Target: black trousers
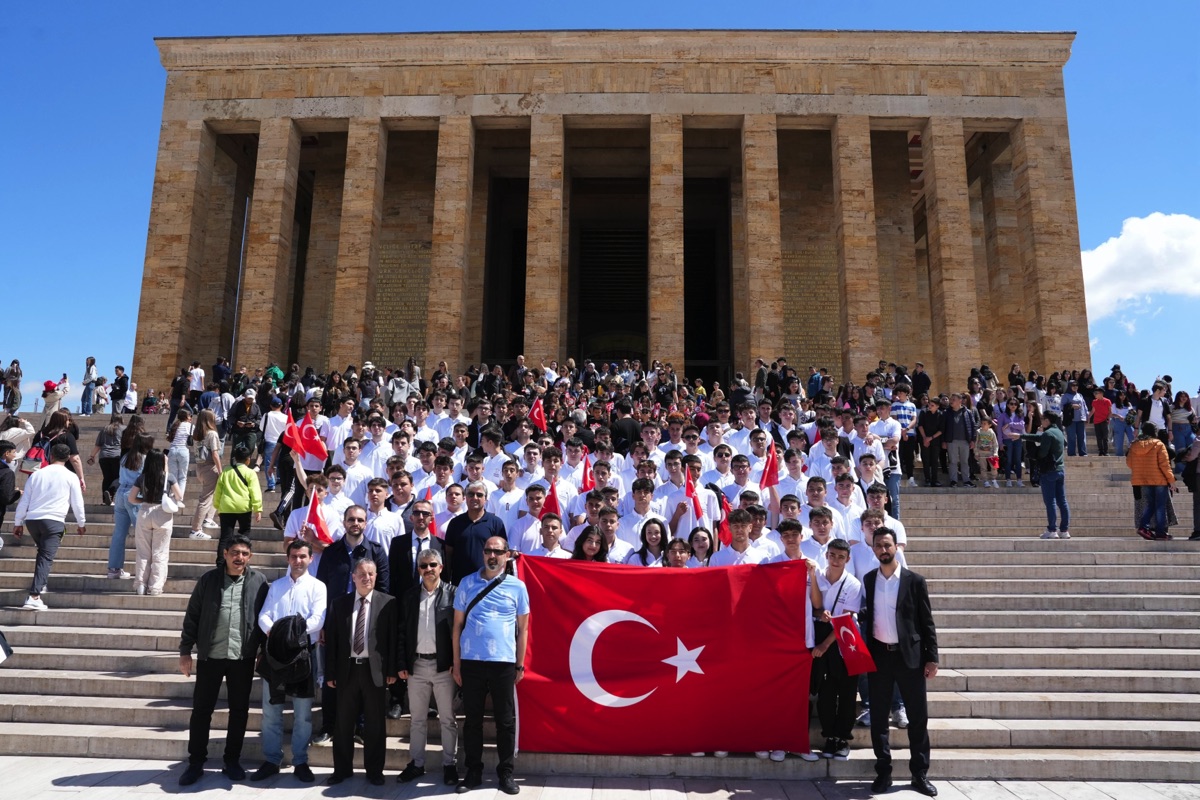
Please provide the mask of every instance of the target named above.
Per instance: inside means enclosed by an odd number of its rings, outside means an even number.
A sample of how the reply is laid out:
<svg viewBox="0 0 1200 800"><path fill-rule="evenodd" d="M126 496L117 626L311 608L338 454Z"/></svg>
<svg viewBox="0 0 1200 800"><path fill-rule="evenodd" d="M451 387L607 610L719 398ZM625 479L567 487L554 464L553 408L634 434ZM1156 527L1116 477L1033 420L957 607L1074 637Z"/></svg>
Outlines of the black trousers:
<svg viewBox="0 0 1200 800"><path fill-rule="evenodd" d="M1110 424L1107 420L1103 422L1095 423L1095 432L1097 440L1098 452L1100 456L1105 456L1109 455Z"/></svg>
<svg viewBox="0 0 1200 800"><path fill-rule="evenodd" d="M921 454L925 481L930 484L936 482L938 478L940 461L942 457L942 452L939 444L939 440L935 439L932 445L928 446L921 445Z"/></svg>
<svg viewBox="0 0 1200 800"><path fill-rule="evenodd" d="M818 715L821 726L822 737L848 740L852 738L856 712L856 698L857 678L847 674L845 664L835 645L828 650L824 656L813 660L822 673L818 697Z"/></svg>
<svg viewBox="0 0 1200 800"><path fill-rule="evenodd" d="M930 761L930 744L928 734L928 717L926 683L922 666L912 670L904 665L902 656L898 651L873 649L872 653L878 669L867 675L871 710L871 735L876 761L876 772L880 775L891 775L892 762L889 738L889 716L884 710L890 706L894 687L898 689L907 711L909 723L907 730L910 746L910 774L915 777L927 775Z"/></svg>
<svg viewBox="0 0 1200 800"><path fill-rule="evenodd" d="M98 461L102 474L102 492L107 492L111 494L115 492L115 484L119 482L120 456L116 457L100 457Z"/></svg>
<svg viewBox="0 0 1200 800"><path fill-rule="evenodd" d="M486 697L491 694L493 715L497 730L498 776L512 775L514 767L516 736L515 705L515 686L516 664L509 662L462 660L461 671L465 719L463 730L464 748L467 772L481 773L483 768L483 721Z"/></svg>
<svg viewBox="0 0 1200 800"><path fill-rule="evenodd" d="M372 676L370 664L365 661L360 664L352 664L342 680L337 680L336 725L333 740L334 774L347 776L353 773L354 734L357 721L361 712L364 719L363 737L364 743L364 768L368 776L382 775L386 754L386 687L376 687ZM326 681L342 671L336 665L326 664Z"/></svg>
<svg viewBox="0 0 1200 800"><path fill-rule="evenodd" d="M904 478L910 478L914 477L915 464L915 458L919 447L919 443L917 438L904 435L901 439L899 446L899 457L901 470Z"/></svg>
<svg viewBox="0 0 1200 800"><path fill-rule="evenodd" d="M217 567L223 567L224 563L223 555L227 545L227 540L236 532L248 535L251 529L253 512L233 513L219 512L220 535L218 541L216 560Z"/></svg>
<svg viewBox="0 0 1200 800"><path fill-rule="evenodd" d="M202 766L207 758L212 716L223 680L227 684L228 720L224 758L226 763L239 761L241 755L249 711L249 701L254 678L254 658L237 660L209 659L196 660L193 705L189 726L189 763Z"/></svg>

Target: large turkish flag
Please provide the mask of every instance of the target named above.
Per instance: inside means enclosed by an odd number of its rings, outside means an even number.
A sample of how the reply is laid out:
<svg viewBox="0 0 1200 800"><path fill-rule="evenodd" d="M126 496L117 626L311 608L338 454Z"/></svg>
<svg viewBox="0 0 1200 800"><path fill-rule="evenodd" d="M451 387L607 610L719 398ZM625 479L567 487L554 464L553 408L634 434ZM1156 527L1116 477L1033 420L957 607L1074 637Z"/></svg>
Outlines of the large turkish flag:
<svg viewBox="0 0 1200 800"><path fill-rule="evenodd" d="M517 566L530 594L531 616L525 678L518 684L520 748L531 751L600 754L662 754L722 750L741 752L768 750L807 751L810 655L805 646L805 598L807 575L804 561L768 565L694 569L652 569L523 556Z"/></svg>

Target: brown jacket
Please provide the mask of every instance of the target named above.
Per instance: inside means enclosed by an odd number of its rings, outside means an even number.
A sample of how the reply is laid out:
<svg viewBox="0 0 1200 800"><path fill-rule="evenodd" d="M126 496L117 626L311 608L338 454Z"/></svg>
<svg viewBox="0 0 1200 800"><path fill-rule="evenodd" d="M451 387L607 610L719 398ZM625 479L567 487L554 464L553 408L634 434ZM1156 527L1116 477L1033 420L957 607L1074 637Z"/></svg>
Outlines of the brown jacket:
<svg viewBox="0 0 1200 800"><path fill-rule="evenodd" d="M1171 467L1166 446L1156 438L1139 438L1129 448L1126 454L1126 461L1131 471L1131 484L1135 486L1169 486L1174 484L1175 476Z"/></svg>

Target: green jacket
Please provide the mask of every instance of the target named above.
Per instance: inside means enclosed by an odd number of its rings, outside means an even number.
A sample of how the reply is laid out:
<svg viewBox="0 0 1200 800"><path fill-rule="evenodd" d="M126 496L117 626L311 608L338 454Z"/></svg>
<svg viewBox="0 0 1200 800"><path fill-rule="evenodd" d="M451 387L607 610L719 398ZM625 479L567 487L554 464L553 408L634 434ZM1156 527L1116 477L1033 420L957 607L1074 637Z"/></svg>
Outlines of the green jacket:
<svg viewBox="0 0 1200 800"><path fill-rule="evenodd" d="M1052 425L1046 430L1036 433L1027 433L1021 434L1020 439L1034 442L1037 447L1037 456L1041 471L1065 471L1064 457L1065 451L1065 435L1061 429Z"/></svg>
<svg viewBox="0 0 1200 800"><path fill-rule="evenodd" d="M220 513L236 514L250 512L261 512L263 507L261 489L257 475L244 465L234 464L228 468L219 476L214 493L214 507Z"/></svg>

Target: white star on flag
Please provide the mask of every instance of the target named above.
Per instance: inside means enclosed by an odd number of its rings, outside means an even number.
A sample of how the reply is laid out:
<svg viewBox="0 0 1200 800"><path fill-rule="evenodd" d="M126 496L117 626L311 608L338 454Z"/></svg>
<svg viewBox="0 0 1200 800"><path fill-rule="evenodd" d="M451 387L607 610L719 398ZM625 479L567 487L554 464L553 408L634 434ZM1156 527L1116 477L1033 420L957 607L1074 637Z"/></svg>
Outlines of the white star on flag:
<svg viewBox="0 0 1200 800"><path fill-rule="evenodd" d="M703 675L703 671L698 665L697 661L705 646L692 649L686 648L681 639L677 639L677 654L669 658L663 659L663 663L673 666L677 669L677 684L687 673L692 672Z"/></svg>

